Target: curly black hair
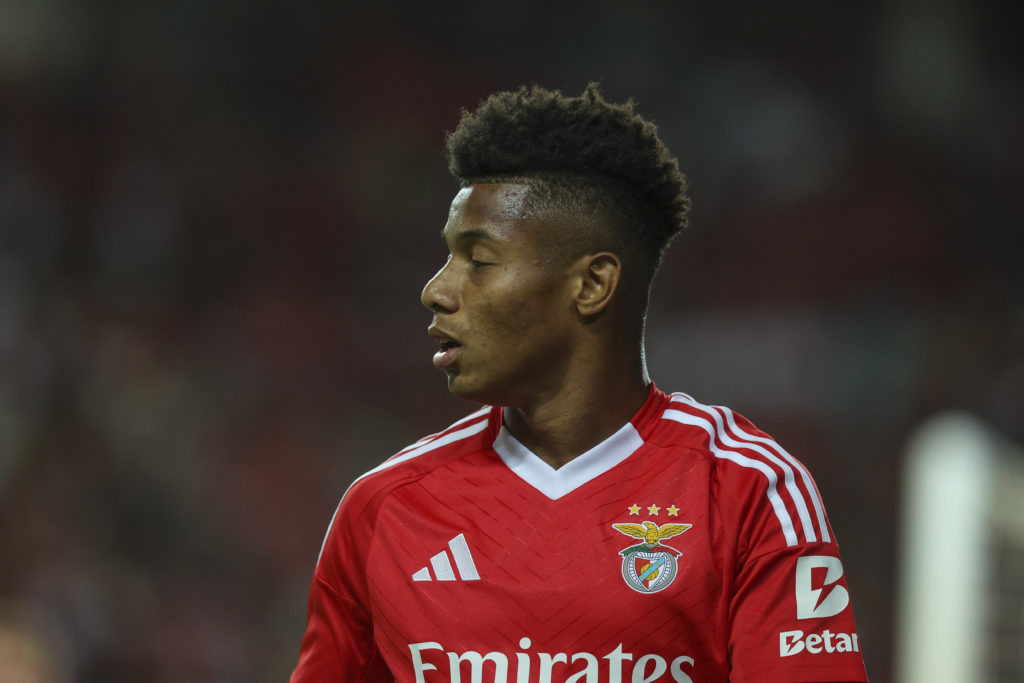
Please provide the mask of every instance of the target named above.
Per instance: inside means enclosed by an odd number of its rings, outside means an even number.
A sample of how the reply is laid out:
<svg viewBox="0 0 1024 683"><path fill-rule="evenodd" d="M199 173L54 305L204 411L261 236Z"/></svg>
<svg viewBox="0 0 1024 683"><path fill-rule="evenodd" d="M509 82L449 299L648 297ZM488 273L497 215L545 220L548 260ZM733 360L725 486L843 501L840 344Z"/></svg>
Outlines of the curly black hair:
<svg viewBox="0 0 1024 683"><path fill-rule="evenodd" d="M605 100L597 83L590 83L579 98L537 86L496 93L485 99L473 113L464 109L457 128L445 136L450 170L463 186L481 182L525 182L538 191L539 201L554 205L567 214L598 215L617 229L619 247L642 255L648 277L652 277L668 244L686 226L690 202L686 194L687 182L675 159L658 136L656 126L636 112L633 99L619 105Z"/></svg>

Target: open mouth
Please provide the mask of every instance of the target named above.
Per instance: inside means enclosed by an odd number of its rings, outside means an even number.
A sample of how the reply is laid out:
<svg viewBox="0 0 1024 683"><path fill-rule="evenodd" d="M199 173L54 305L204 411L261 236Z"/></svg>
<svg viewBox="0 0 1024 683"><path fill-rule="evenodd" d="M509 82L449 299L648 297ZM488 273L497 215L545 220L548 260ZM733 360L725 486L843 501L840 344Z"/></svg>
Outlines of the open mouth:
<svg viewBox="0 0 1024 683"><path fill-rule="evenodd" d="M440 350L433 355L433 364L435 368L446 370L450 369L457 359L461 352L462 344L456 341L447 339L440 342Z"/></svg>

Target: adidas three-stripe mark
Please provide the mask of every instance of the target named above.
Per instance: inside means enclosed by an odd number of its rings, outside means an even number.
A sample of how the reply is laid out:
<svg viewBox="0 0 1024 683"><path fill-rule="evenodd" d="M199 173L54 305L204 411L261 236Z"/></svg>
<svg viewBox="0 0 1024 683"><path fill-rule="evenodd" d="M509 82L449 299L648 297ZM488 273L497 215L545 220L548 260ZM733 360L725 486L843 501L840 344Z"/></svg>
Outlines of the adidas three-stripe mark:
<svg viewBox="0 0 1024 683"><path fill-rule="evenodd" d="M460 578L466 581L480 579L476 566L464 535L460 534L449 541L448 545ZM412 581L432 581L430 569L438 581L453 581L457 580L447 551L443 551L430 558L430 568L424 567L415 572L412 576Z"/></svg>

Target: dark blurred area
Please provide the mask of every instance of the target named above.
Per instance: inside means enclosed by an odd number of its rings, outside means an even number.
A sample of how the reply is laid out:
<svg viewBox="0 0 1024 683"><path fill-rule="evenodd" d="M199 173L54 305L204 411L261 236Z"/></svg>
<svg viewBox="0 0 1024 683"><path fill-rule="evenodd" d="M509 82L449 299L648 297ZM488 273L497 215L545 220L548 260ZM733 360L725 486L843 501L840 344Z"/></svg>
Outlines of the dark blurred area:
<svg viewBox="0 0 1024 683"><path fill-rule="evenodd" d="M293 3L0 0L0 595L53 635L32 642L57 643L37 681L266 682L286 680L298 654L309 578L329 519L348 482L406 444L468 412L434 371L419 290L447 255L439 236L455 188L443 159L443 132L491 91L534 82L578 94L589 80L600 80L610 100L637 99L691 178L694 207L689 230L675 244L656 283L648 334L649 366L658 386L731 406L772 434L814 472L840 541L870 676L877 683L892 680L894 578L905 435L926 416L943 408L966 408L1019 442L1024 441L1024 51L1010 3L952 0L849 3L468 3Z"/></svg>

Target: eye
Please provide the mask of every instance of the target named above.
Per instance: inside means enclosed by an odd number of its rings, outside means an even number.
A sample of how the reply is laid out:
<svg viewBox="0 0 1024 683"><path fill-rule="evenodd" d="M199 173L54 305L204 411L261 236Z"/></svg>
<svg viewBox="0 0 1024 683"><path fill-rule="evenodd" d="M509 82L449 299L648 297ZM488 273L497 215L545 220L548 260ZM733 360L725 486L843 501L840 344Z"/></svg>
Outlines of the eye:
<svg viewBox="0 0 1024 683"><path fill-rule="evenodd" d="M474 253L476 254L467 254L468 259L467 260L470 266L473 271L480 271L497 264L490 254Z"/></svg>

